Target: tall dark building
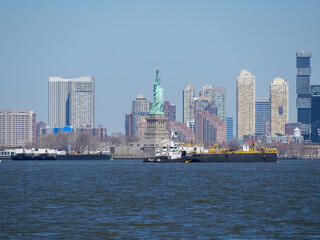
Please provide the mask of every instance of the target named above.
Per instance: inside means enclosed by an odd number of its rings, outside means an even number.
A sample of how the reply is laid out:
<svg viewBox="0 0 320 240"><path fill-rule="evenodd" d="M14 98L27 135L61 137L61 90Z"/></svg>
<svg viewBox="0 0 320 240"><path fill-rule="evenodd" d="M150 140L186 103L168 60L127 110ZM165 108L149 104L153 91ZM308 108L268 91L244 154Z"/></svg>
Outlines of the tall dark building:
<svg viewBox="0 0 320 240"><path fill-rule="evenodd" d="M297 69L296 86L297 100L296 98L297 115L297 119L299 123L300 121L302 125L301 133L305 140L310 140L311 124L311 95L310 82L311 68L310 64L311 52L302 52L296 53L296 65Z"/></svg>
<svg viewBox="0 0 320 240"><path fill-rule="evenodd" d="M233 117L226 117L226 141L232 141L234 137L233 132Z"/></svg>
<svg viewBox="0 0 320 240"><path fill-rule="evenodd" d="M255 101L255 133L258 134L266 134L266 128L265 130L266 121L270 121L270 102L269 98L257 98Z"/></svg>
<svg viewBox="0 0 320 240"><path fill-rule="evenodd" d="M125 117L125 136L131 136L133 135L132 131L133 125L133 115L131 111L130 113L126 114Z"/></svg>
<svg viewBox="0 0 320 240"><path fill-rule="evenodd" d="M320 141L320 85L312 85L311 88L311 141L319 143Z"/></svg>

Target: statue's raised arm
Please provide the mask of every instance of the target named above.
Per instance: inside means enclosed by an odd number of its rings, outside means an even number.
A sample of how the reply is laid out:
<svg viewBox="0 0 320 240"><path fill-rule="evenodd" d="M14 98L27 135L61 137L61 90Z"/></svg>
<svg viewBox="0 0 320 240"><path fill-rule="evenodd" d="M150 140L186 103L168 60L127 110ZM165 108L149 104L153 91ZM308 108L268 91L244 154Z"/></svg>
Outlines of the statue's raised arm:
<svg viewBox="0 0 320 240"><path fill-rule="evenodd" d="M156 72L156 78L155 78L153 90L154 100L152 107L149 113L150 114L164 114L163 109L164 100L163 96L165 91L159 84L160 84L160 80L158 77L159 69L157 69Z"/></svg>

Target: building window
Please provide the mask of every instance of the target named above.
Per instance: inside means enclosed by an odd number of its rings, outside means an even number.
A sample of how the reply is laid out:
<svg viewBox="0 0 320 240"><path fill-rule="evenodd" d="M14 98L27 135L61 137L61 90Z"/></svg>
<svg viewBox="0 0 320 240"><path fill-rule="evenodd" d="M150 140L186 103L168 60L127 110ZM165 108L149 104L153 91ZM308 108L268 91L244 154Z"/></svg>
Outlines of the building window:
<svg viewBox="0 0 320 240"><path fill-rule="evenodd" d="M279 106L279 115L283 115L283 106Z"/></svg>

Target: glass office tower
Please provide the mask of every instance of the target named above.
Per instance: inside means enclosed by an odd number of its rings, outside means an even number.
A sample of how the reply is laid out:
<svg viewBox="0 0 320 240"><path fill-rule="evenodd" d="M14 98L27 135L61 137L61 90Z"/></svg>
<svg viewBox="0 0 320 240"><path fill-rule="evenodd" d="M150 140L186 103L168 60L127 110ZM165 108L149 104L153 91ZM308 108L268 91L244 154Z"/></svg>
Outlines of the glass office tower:
<svg viewBox="0 0 320 240"><path fill-rule="evenodd" d="M297 97L296 101L297 113L297 119L302 125L301 133L305 140L310 140L311 126L311 95L310 82L311 68L310 64L311 52L303 52L296 53L296 65L297 69L296 84L296 89Z"/></svg>
<svg viewBox="0 0 320 240"><path fill-rule="evenodd" d="M266 121L270 121L270 102L269 98L257 98L255 101L255 133L258 134L262 134L262 135L266 134L266 128L265 130Z"/></svg>

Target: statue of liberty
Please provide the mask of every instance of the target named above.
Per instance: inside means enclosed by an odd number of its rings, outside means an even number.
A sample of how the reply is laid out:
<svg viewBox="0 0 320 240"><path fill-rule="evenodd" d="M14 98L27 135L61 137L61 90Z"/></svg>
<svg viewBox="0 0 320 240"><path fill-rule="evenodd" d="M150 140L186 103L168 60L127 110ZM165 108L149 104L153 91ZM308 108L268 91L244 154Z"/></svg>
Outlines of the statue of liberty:
<svg viewBox="0 0 320 240"><path fill-rule="evenodd" d="M163 97L165 90L158 84L160 84L160 80L158 77L159 69L157 69L156 72L156 78L155 78L153 90L154 100L152 107L149 113L150 114L164 114L163 109L164 100Z"/></svg>

